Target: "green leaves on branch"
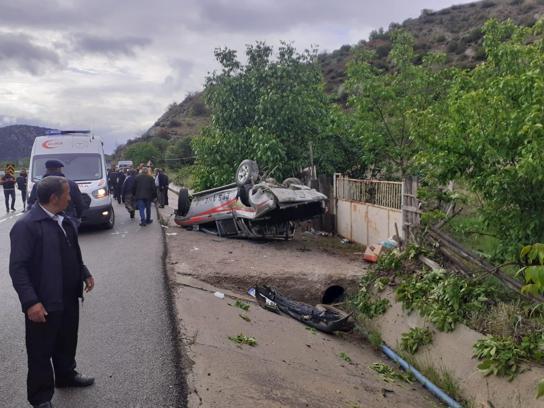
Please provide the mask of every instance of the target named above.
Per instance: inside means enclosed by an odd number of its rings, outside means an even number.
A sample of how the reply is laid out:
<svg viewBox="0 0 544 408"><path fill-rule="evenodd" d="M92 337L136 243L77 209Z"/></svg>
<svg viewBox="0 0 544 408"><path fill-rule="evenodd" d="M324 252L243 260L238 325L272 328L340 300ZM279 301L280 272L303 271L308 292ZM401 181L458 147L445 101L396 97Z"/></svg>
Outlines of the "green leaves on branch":
<svg viewBox="0 0 544 408"><path fill-rule="evenodd" d="M530 27L519 27L510 22L499 22L490 19L484 26L484 46L488 59L473 70L456 72L444 100L431 106L418 115L417 138L424 146L418 156L418 164L427 177L432 177L444 184L451 180L464 180L467 186L481 198L482 207L481 211L489 230L502 241L497 257L505 259L516 253L520 246L526 243L544 241L544 162L541 157L544 150L544 52L544 19Z"/></svg>
<svg viewBox="0 0 544 408"><path fill-rule="evenodd" d="M405 351L411 354L415 354L422 346L432 343L432 339L433 333L427 328L423 328L415 327L406 332L401 335L401 348Z"/></svg>
<svg viewBox="0 0 544 408"><path fill-rule="evenodd" d="M205 100L212 113L212 124L204 133L203 137L195 139L193 147L197 156L197 189L232 182L237 165L244 159L255 159L263 170L273 171L272 176L280 180L297 172L310 164L309 143L313 143L318 164L323 158L320 142L331 121L329 117L330 105L324 90L321 71L316 62L317 50L312 50L299 53L289 44L283 43L275 55L271 47L261 42L246 47L247 64L243 65L238 59L235 50L219 49L215 51L216 58L222 67L222 71L213 73L207 78L205 88Z"/></svg>
<svg viewBox="0 0 544 408"><path fill-rule="evenodd" d="M396 291L397 299L403 303L403 307L408 311L417 310L422 316L426 317L441 331L453 331L457 324L463 322L471 313L483 310L494 296L494 288L488 285L449 274L442 270L426 272L420 272L408 277L400 283Z"/></svg>
<svg viewBox="0 0 544 408"><path fill-rule="evenodd" d="M529 245L522 248L520 254L520 260L524 266L516 274L523 276L526 284L522 288L522 292L536 295L540 294L544 294L544 244L536 243L538 244Z"/></svg>
<svg viewBox="0 0 544 408"><path fill-rule="evenodd" d="M542 333L535 333L523 337L518 343L512 338L508 337L492 336L484 338L476 342L474 346L474 357L483 361L477 366L484 375L495 375L508 377L510 381L520 372L522 362L531 361L541 362L544 357L544 337ZM540 385L537 394L537 398L541 396Z"/></svg>

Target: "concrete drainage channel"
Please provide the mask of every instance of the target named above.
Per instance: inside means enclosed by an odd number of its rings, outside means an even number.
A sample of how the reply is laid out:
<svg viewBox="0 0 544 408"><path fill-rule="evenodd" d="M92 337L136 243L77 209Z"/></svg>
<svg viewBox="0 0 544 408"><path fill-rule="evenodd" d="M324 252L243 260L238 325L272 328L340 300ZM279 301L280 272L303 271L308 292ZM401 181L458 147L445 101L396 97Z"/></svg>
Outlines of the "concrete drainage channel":
<svg viewBox="0 0 544 408"><path fill-rule="evenodd" d="M219 289L246 294L249 288L259 285L265 285L275 289L282 295L290 300L302 302L312 305L320 304L333 305L341 302L358 290L360 278L364 271L359 262L355 267L337 262L331 263L318 255L319 249L306 255L299 254L308 252L307 247L302 251L293 244L268 242L264 241L256 242L218 238L202 233L196 233L191 238L190 243L182 239L185 245L177 247L184 254L179 263L175 261L173 268L175 274L187 276L210 284ZM414 375L419 382L447 405L451 407L461 407L458 403L450 398L415 369L403 360L386 344L382 344L380 348L385 355ZM207 252L205 263L197 254L203 251ZM242 254L258 254L253 261L247 262L249 257Z"/></svg>

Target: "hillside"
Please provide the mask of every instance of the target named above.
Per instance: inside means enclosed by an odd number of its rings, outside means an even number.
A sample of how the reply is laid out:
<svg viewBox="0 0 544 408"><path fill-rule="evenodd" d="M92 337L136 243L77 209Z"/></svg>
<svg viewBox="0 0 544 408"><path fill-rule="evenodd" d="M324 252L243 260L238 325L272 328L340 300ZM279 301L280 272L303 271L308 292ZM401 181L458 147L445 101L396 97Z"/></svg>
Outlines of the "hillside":
<svg viewBox="0 0 544 408"><path fill-rule="evenodd" d="M346 78L346 67L355 52L363 48L375 51L376 56L372 64L385 69L389 68L387 57L391 49L390 30L401 27L412 34L415 40L416 61L421 60L422 55L434 51L446 53L448 63L453 66L468 68L472 68L485 58L482 48L482 35L481 28L485 21L491 18L502 20L509 18L520 25L531 25L540 17L544 16L544 0L485 0L477 2L454 6L437 11L425 9L418 18L408 19L401 23L392 23L386 31L382 28L371 33L369 40L363 40L355 45L345 45L335 51L319 55L327 90L339 103L345 103L346 95L342 85ZM174 103L141 137L130 141L116 150L115 158L121 157L126 146L140 141L149 141L156 137L169 140L183 139L197 135L210 119L201 92L190 95L178 104Z"/></svg>
<svg viewBox="0 0 544 408"><path fill-rule="evenodd" d="M43 135L49 129L47 128L25 125L12 125L0 128L0 161L12 161L16 162L30 157L31 150L34 140L38 136Z"/></svg>

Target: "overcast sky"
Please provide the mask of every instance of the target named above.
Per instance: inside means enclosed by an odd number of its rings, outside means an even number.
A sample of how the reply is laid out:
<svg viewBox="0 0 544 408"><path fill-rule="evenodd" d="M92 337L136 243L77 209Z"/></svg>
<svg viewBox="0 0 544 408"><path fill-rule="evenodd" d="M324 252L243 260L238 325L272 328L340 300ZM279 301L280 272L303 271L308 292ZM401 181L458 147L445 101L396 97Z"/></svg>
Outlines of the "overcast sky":
<svg viewBox="0 0 544 408"><path fill-rule="evenodd" d="M115 146L140 135L154 123L172 102L181 102L189 92L201 90L206 74L218 67L213 56L213 49L226 46L243 52L245 45L261 39L275 46L282 40L292 42L299 51L314 44L322 51L332 51L345 44L355 44L362 39L366 39L372 30L419 15L423 8L436 10L456 4L470 2L466 0L156 0L107 1L102 0L0 0L0 127L13 124L26 124L66 129L88 128L104 138L107 151L112 151Z"/></svg>

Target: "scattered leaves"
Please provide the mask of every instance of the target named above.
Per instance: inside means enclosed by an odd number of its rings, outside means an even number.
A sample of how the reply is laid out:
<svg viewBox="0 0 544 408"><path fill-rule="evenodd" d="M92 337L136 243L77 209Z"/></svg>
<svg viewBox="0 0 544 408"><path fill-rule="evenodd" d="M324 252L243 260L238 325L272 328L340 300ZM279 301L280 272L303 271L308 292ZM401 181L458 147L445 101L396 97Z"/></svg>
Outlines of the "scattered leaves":
<svg viewBox="0 0 544 408"><path fill-rule="evenodd" d="M253 337L245 336L244 334L240 333L239 335L235 336L229 336L228 339L238 344L245 344L250 346L253 347L257 345L257 340Z"/></svg>

